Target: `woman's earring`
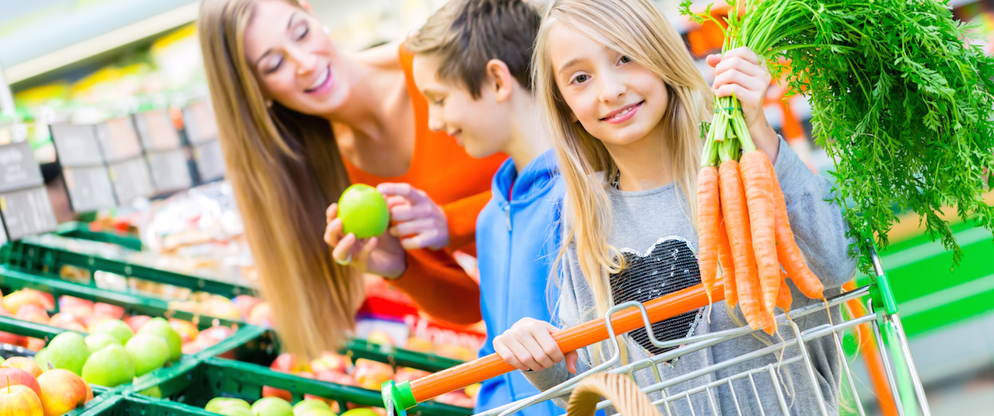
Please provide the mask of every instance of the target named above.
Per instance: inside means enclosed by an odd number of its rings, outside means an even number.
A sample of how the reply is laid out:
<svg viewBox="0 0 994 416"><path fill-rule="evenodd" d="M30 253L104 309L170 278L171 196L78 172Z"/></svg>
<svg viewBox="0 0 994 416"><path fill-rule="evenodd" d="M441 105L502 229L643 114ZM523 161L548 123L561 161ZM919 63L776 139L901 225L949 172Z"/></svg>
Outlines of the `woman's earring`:
<svg viewBox="0 0 994 416"><path fill-rule="evenodd" d="M323 26L322 30L326 35L329 34L330 34L331 30L328 26Z"/></svg>
<svg viewBox="0 0 994 416"><path fill-rule="evenodd" d="M268 108L272 108L273 104L273 101L271 100L266 100L265 103Z"/></svg>

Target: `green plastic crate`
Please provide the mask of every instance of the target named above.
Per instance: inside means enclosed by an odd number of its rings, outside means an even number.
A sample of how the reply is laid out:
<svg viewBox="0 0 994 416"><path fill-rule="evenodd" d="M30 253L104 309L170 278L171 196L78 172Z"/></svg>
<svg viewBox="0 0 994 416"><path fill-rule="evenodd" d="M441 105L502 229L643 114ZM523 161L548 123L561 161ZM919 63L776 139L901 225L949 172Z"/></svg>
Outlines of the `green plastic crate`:
<svg viewBox="0 0 994 416"><path fill-rule="evenodd" d="M82 410L78 410L70 415L79 416L131 416L135 415L150 416L187 416L204 415L203 409L198 409L179 403L163 400L133 396L112 395L90 403Z"/></svg>
<svg viewBox="0 0 994 416"><path fill-rule="evenodd" d="M334 400L344 409L349 405L384 407L380 391L370 390L299 377L294 375L276 372L262 366L218 358L209 357L190 367L176 367L157 373L155 379L144 379L133 384L124 394L145 398L149 394L199 408L202 416L212 414L201 409L211 399L217 397L237 397L252 403L260 398L263 385L290 391L294 402L302 400L305 393ZM472 410L428 401L409 411L414 415L427 415L452 416L472 414Z"/></svg>
<svg viewBox="0 0 994 416"><path fill-rule="evenodd" d="M65 223L59 225L55 233L67 237L83 239L114 244L133 250L139 251L143 249L143 245L140 239L126 234L111 232L97 232L91 231L88 223L74 221Z"/></svg>
<svg viewBox="0 0 994 416"><path fill-rule="evenodd" d="M54 235L47 235L42 237L27 237L19 241L9 242L0 249L0 262L14 268L44 273L57 273L66 265L88 270L92 276L95 272L99 271L161 283L197 291L221 295L231 298L244 294L256 294L255 288L221 281L205 276L196 276L159 269L145 265L130 263L124 254L102 253L97 250L86 253L79 253L68 249L63 245L57 244L52 240L70 243L75 239ZM89 285L96 287L95 279L91 278ZM93 244L93 240L81 240L87 243ZM125 254L129 253L127 248L121 248Z"/></svg>

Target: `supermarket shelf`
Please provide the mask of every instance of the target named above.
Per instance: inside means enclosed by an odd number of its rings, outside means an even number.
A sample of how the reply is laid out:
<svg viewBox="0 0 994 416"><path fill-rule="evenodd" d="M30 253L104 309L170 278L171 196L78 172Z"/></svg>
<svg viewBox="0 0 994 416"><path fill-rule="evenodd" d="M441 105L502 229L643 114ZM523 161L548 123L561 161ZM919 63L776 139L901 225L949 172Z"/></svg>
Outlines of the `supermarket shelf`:
<svg viewBox="0 0 994 416"><path fill-rule="evenodd" d="M48 53L44 55L8 67L5 72L8 83L15 86L37 76L46 74L67 66L126 46L144 41L162 33L195 21L199 10L199 2L193 2L130 24L112 31Z"/></svg>

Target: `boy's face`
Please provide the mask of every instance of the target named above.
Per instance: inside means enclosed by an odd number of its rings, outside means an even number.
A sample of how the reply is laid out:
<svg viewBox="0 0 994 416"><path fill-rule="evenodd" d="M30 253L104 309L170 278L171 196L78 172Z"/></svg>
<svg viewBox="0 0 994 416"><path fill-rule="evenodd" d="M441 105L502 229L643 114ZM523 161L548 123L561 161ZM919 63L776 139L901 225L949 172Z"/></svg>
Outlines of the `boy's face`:
<svg viewBox="0 0 994 416"><path fill-rule="evenodd" d="M430 130L435 132L443 131L456 139L458 144L464 147L468 155L477 158L482 158L505 150L510 138L511 113L509 106L497 101L493 88L494 84L492 80L484 80L480 99L473 99L467 88L459 83L438 79L437 75L441 62L436 56L417 54L413 61L413 75L416 85L428 101Z"/></svg>

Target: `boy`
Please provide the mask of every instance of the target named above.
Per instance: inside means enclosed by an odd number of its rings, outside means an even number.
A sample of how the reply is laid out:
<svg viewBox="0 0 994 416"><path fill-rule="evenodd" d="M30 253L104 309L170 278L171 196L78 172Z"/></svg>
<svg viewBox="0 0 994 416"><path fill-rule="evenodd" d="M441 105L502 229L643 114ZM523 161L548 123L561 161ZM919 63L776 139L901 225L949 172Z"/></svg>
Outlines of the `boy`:
<svg viewBox="0 0 994 416"><path fill-rule="evenodd" d="M413 64L414 81L429 103L429 127L434 131L447 131L472 157L481 158L501 152L511 157L498 169L492 183L492 198L477 218L476 240L480 274L481 308L488 336L480 356L494 353L492 341L520 319L527 317L548 322L552 318L548 294L550 272L559 250L559 210L564 190L557 174L555 157L545 136L537 103L531 92L530 65L533 46L541 18L536 10L520 0L452 0L430 18L421 30L406 42L406 47L415 54ZM442 247L449 243L443 214L430 200L405 184L386 184L378 188L391 199L392 233L401 237L405 248ZM484 382L477 398L476 413L539 394L518 371ZM546 415L563 413L550 400L522 410L525 415Z"/></svg>

